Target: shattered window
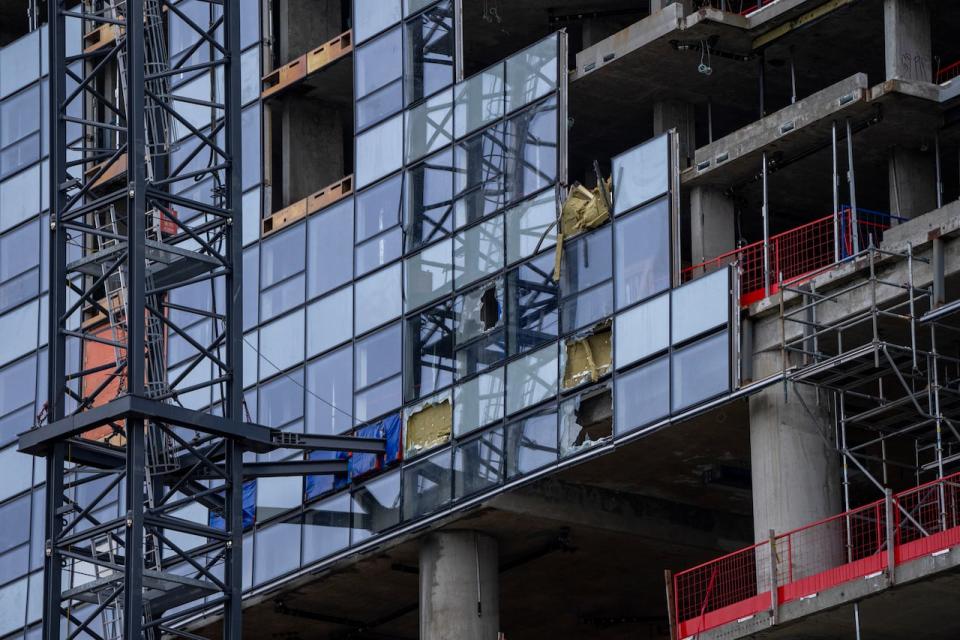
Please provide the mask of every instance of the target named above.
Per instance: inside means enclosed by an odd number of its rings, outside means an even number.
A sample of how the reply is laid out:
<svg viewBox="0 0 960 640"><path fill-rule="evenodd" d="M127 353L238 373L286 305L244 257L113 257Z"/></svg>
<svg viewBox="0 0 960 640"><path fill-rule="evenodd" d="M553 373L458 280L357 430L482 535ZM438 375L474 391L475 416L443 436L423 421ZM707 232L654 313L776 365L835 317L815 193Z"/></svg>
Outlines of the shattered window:
<svg viewBox="0 0 960 640"><path fill-rule="evenodd" d="M672 407L675 412L729 390L730 383L729 346L729 335L724 331L696 342L674 352L672 365L673 391Z"/></svg>
<svg viewBox="0 0 960 640"><path fill-rule="evenodd" d="M503 124L497 124L457 144L455 148L455 191L458 195L456 210L456 225L459 227L480 219L501 208L504 204L504 173L506 166L506 151Z"/></svg>
<svg viewBox="0 0 960 640"><path fill-rule="evenodd" d="M500 271L504 264L503 217L497 216L491 220L475 225L457 233L454 238L454 256L455 282L457 289L466 286L482 278Z"/></svg>
<svg viewBox="0 0 960 640"><path fill-rule="evenodd" d="M559 440L561 457L567 457L606 441L612 434L612 401L610 387L607 385L594 388L577 395L563 402L560 407L560 431Z"/></svg>
<svg viewBox="0 0 960 640"><path fill-rule="evenodd" d="M560 277L560 285L564 298L612 278L611 227L608 225L596 231L566 243L563 249L563 259ZM631 253L635 250L631 247Z"/></svg>
<svg viewBox="0 0 960 640"><path fill-rule="evenodd" d="M506 425L506 475L507 479L534 471L557 460L558 456L558 416L556 404L551 410L531 415Z"/></svg>
<svg viewBox="0 0 960 640"><path fill-rule="evenodd" d="M484 370L502 361L506 355L503 317L504 311L504 299L503 280L499 278L482 285L458 297L455 303L456 324L457 372L459 378L469 376Z"/></svg>
<svg viewBox="0 0 960 640"><path fill-rule="evenodd" d="M406 161L410 163L415 162L427 154L439 150L453 141L453 107L452 88L430 98L420 105L405 111Z"/></svg>
<svg viewBox="0 0 960 640"><path fill-rule="evenodd" d="M670 368L669 357L665 356L617 376L616 383L616 416L615 421L617 433L622 433L654 422L670 414Z"/></svg>
<svg viewBox="0 0 960 640"><path fill-rule="evenodd" d="M453 176L453 151L445 150L429 158L421 164L407 171L404 187L404 223L406 238L406 249L410 251L447 235L452 230Z"/></svg>
<svg viewBox="0 0 960 640"><path fill-rule="evenodd" d="M454 415L453 424L454 434L458 437L502 418L504 414L504 371L502 367L490 372L485 372L457 386L454 391Z"/></svg>
<svg viewBox="0 0 960 640"><path fill-rule="evenodd" d="M554 34L506 59L506 111L511 112L555 90L558 84L558 37Z"/></svg>
<svg viewBox="0 0 960 640"><path fill-rule="evenodd" d="M558 163L558 153L557 98L554 96L528 108L509 119L507 123L507 146L508 150L507 171L507 200L511 201L528 196L554 183L557 179Z"/></svg>
<svg viewBox="0 0 960 640"><path fill-rule="evenodd" d="M406 22L404 44L405 93L407 105L415 103L439 90L452 84L454 80L454 39L453 8L452 3L448 0Z"/></svg>
<svg viewBox="0 0 960 640"><path fill-rule="evenodd" d="M456 136L459 138L501 117L504 112L504 63L499 63L460 83L456 88L455 110Z"/></svg>
<svg viewBox="0 0 960 640"><path fill-rule="evenodd" d="M405 409L404 414L404 446L405 456L409 458L447 443L450 439L452 423L452 407L450 390L437 394Z"/></svg>
<svg viewBox="0 0 960 640"><path fill-rule="evenodd" d="M403 514L405 520L411 520L435 511L452 500L452 461L451 450L447 448L403 469Z"/></svg>
<svg viewBox="0 0 960 640"><path fill-rule="evenodd" d="M452 239L446 239L406 259L405 264L405 301L407 309L417 308L453 291L453 274Z"/></svg>
<svg viewBox="0 0 960 640"><path fill-rule="evenodd" d="M457 499L465 497L499 484L503 477L504 463L503 432L498 428L489 431L476 438L462 444L456 448L454 458L454 492Z"/></svg>
<svg viewBox="0 0 960 640"><path fill-rule="evenodd" d="M616 345L616 363L619 368L645 358L669 347L670 343L670 294L664 294L619 314L616 319L617 340ZM698 303L682 309L699 309Z"/></svg>
<svg viewBox="0 0 960 640"><path fill-rule="evenodd" d="M618 220L616 224L616 307L620 309L670 287L670 220L668 199L664 198Z"/></svg>
<svg viewBox="0 0 960 640"><path fill-rule="evenodd" d="M455 368L454 349L454 333L455 319L452 301L448 301L408 318L405 342L405 355L407 363L405 370L404 398L409 401L428 395L452 383Z"/></svg>
<svg viewBox="0 0 960 640"><path fill-rule="evenodd" d="M558 384L558 349L555 343L509 363L507 367L507 411L511 414L556 395Z"/></svg>
<svg viewBox="0 0 960 640"><path fill-rule="evenodd" d="M613 158L612 163L612 177L614 197L614 214L624 213L668 191L670 182L669 153L669 134L664 134Z"/></svg>
<svg viewBox="0 0 960 640"><path fill-rule="evenodd" d="M557 216L557 200L555 190L551 188L506 210L507 262L512 263L555 245L557 236L556 220Z"/></svg>
<svg viewBox="0 0 960 640"><path fill-rule="evenodd" d="M400 470L396 470L366 483L355 490L352 494L352 543L355 544L394 526L400 522Z"/></svg>
<svg viewBox="0 0 960 640"><path fill-rule="evenodd" d="M559 287L553 278L554 258L553 253L546 253L510 271L507 278L509 301L508 307L509 313L508 332L510 355L532 349L548 341L555 339L559 332L558 313Z"/></svg>

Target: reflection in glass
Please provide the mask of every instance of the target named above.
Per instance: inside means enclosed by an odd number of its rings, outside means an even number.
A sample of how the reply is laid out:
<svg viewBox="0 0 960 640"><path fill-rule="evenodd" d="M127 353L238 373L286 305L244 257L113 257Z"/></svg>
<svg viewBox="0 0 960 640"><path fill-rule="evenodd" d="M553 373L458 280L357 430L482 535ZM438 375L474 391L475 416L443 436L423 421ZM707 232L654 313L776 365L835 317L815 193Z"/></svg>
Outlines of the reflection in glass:
<svg viewBox="0 0 960 640"><path fill-rule="evenodd" d="M512 201L530 195L551 184L556 180L558 169L558 142L557 101L556 97L552 97L521 112L508 119L506 145L508 150L507 177L507 200Z"/></svg>
<svg viewBox="0 0 960 640"><path fill-rule="evenodd" d="M303 417L304 407L303 391L304 383L304 370L300 368L295 371L278 377L268 383L261 386L259 390L260 398L258 405L259 423L269 427L278 427Z"/></svg>
<svg viewBox="0 0 960 640"><path fill-rule="evenodd" d="M554 189L548 189L540 194L518 204L506 211L507 261L512 263L555 245L557 234L556 220L558 215L556 195Z"/></svg>
<svg viewBox="0 0 960 640"><path fill-rule="evenodd" d="M454 75L454 47L453 4L448 0L406 22L404 43L405 97L408 105L418 101L453 83Z"/></svg>
<svg viewBox="0 0 960 640"><path fill-rule="evenodd" d="M402 60L401 56L402 40L401 28L397 28L357 48L355 52L356 76L356 96L358 100L402 77Z"/></svg>
<svg viewBox="0 0 960 640"><path fill-rule="evenodd" d="M507 405L508 413L513 413L527 407L531 406L556 394L558 385L558 349L557 344L553 344L509 363L507 367L508 388L507 393Z"/></svg>
<svg viewBox="0 0 960 640"><path fill-rule="evenodd" d="M616 399L615 427L618 434L653 422L668 415L670 411L670 370L669 357L665 356L617 376L615 395Z"/></svg>
<svg viewBox="0 0 960 640"><path fill-rule="evenodd" d="M450 448L428 456L419 462L406 466L403 470L403 512L404 520L411 520L430 513L450 502L451 497L452 464Z"/></svg>
<svg viewBox="0 0 960 640"><path fill-rule="evenodd" d="M300 516L296 515L257 529L255 534L254 555L254 580L256 585L298 568L300 561Z"/></svg>
<svg viewBox="0 0 960 640"><path fill-rule="evenodd" d="M355 382L358 389L372 385L400 372L401 366L401 330L400 323L396 323L355 343Z"/></svg>
<svg viewBox="0 0 960 640"><path fill-rule="evenodd" d="M352 248L354 211L352 198L347 198L310 217L308 224L308 292L310 298L320 295L349 281L353 277ZM296 229L302 234L302 229Z"/></svg>
<svg viewBox="0 0 960 640"><path fill-rule="evenodd" d="M448 149L428 158L424 162L408 171L404 183L404 223L408 252L449 234L452 225L453 173L453 153Z"/></svg>
<svg viewBox="0 0 960 640"><path fill-rule="evenodd" d="M616 301L618 310L670 287L670 221L668 199L663 199L649 205L638 211L617 221L615 242L616 268Z"/></svg>
<svg viewBox="0 0 960 640"><path fill-rule="evenodd" d="M457 357L457 374L459 378L477 373L503 360L506 354L503 325L504 303L504 291L502 278L482 285L458 297L455 302Z"/></svg>
<svg viewBox="0 0 960 640"><path fill-rule="evenodd" d="M348 345L308 364L306 368L306 432L318 434L336 434L344 432L353 426L351 416L353 393L353 369L352 347Z"/></svg>
<svg viewBox="0 0 960 640"><path fill-rule="evenodd" d="M352 495L352 543L356 544L399 523L400 519L401 473L398 469L366 483L355 490Z"/></svg>
<svg viewBox="0 0 960 640"><path fill-rule="evenodd" d="M563 333L568 333L596 323L602 319L610 316L613 312L613 285L609 281L603 284L565 299L561 302L561 324Z"/></svg>
<svg viewBox="0 0 960 640"><path fill-rule="evenodd" d="M729 315L730 296L729 287L729 271L724 268L672 290L672 302L674 310L697 309L697 313L674 313L672 320L672 342L676 344L727 322Z"/></svg>
<svg viewBox="0 0 960 640"><path fill-rule="evenodd" d="M552 252L543 254L511 270L507 276L508 297L509 297L507 326L510 354L516 354L536 347L555 338L559 333L558 310L559 288L553 278L554 256Z"/></svg>
<svg viewBox="0 0 960 640"><path fill-rule="evenodd" d="M458 195L468 193L459 204L457 214L457 227L461 226L480 219L504 205L504 173L506 166L506 153L503 124L497 124L457 144L455 151L456 180L455 191Z"/></svg>
<svg viewBox="0 0 960 640"><path fill-rule="evenodd" d="M357 246L354 251L356 276L361 276L399 258L402 253L402 229L398 226Z"/></svg>
<svg viewBox="0 0 960 640"><path fill-rule="evenodd" d="M402 185L402 175L398 174L381 182L358 194L355 199L356 205L356 242L360 242L399 224L401 211Z"/></svg>
<svg viewBox="0 0 960 640"><path fill-rule="evenodd" d="M354 32L356 41L361 42L401 20L401 0L354 0L353 10L354 22Z"/></svg>
<svg viewBox="0 0 960 640"><path fill-rule="evenodd" d="M458 437L503 417L504 413L504 368L499 368L491 372L483 373L455 387L454 392L454 409L453 422L454 434Z"/></svg>
<svg viewBox="0 0 960 640"><path fill-rule="evenodd" d="M304 324L305 316L303 308L260 327L259 350L261 355L260 372L261 379L272 375L302 361L304 357Z"/></svg>
<svg viewBox="0 0 960 640"><path fill-rule="evenodd" d="M406 162L411 164L429 153L436 151L450 143L453 138L453 120L452 89L443 92L432 97L421 104L406 111L405 120Z"/></svg>
<svg viewBox="0 0 960 640"><path fill-rule="evenodd" d="M355 282L355 311L354 324L356 333L362 333L394 318L400 315L402 304L402 272L401 263L397 262L392 266L379 271Z"/></svg>
<svg viewBox="0 0 960 640"><path fill-rule="evenodd" d="M458 446L454 456L454 490L456 499L465 497L496 485L500 482L503 476L504 455L502 430L498 428L488 431L479 437Z"/></svg>
<svg viewBox="0 0 960 640"><path fill-rule="evenodd" d="M418 307L452 291L453 274L452 253L452 239L447 239L427 248L415 255L408 258L405 263L405 280L406 308L410 309Z"/></svg>
<svg viewBox="0 0 960 640"><path fill-rule="evenodd" d="M306 563L326 557L349 546L350 540L351 510L351 502L349 494L343 493L313 504L306 509L303 515L303 562Z"/></svg>
<svg viewBox="0 0 960 640"><path fill-rule="evenodd" d="M668 347L670 343L670 304L669 295L665 294L623 312L616 317L615 364L619 368L647 357ZM698 308L695 303L691 307L678 308L682 313L683 309L687 310L686 315L697 315L688 311Z"/></svg>
<svg viewBox="0 0 960 640"><path fill-rule="evenodd" d="M516 476L531 472L556 461L558 457L557 411L555 406L552 410L532 415L507 425L506 430L506 478L510 479Z"/></svg>
<svg viewBox="0 0 960 640"><path fill-rule="evenodd" d="M729 346L729 338L727 330L701 340L674 352L672 365L673 393L672 407L675 412L729 390L730 383Z"/></svg>
<svg viewBox="0 0 960 640"><path fill-rule="evenodd" d="M402 81L398 79L355 102L356 126L358 131L362 130L397 112L402 106Z"/></svg>
<svg viewBox="0 0 960 640"><path fill-rule="evenodd" d="M565 297L587 289L612 277L611 230L609 225L589 234L568 242L564 248L560 281L561 291Z"/></svg>
<svg viewBox="0 0 960 640"><path fill-rule="evenodd" d="M398 115L367 130L357 136L356 141L356 179L358 187L363 187L388 174L400 168L403 162L403 115Z"/></svg>
<svg viewBox="0 0 960 640"><path fill-rule="evenodd" d="M367 421L383 415L396 409L402 404L402 387L401 378L398 374L392 378L359 392L355 396L355 408L354 413L355 419L359 422Z"/></svg>
<svg viewBox="0 0 960 640"><path fill-rule="evenodd" d="M492 219L469 228L456 234L454 238L454 262L456 286L461 287L501 270L504 262L503 249L503 220L500 215Z"/></svg>
<svg viewBox="0 0 960 640"><path fill-rule="evenodd" d="M275 283L303 270L305 265L304 236L302 227L297 226L273 235L264 241L261 246L262 269L261 282L261 288L266 289Z"/></svg>
<svg viewBox="0 0 960 640"><path fill-rule="evenodd" d="M506 109L508 113L517 109L543 96L557 88L558 53L558 37L554 34L506 59Z"/></svg>
<svg viewBox="0 0 960 640"><path fill-rule="evenodd" d="M455 107L456 135L459 138L501 117L504 111L504 63L499 63L494 66L477 74L456 86Z"/></svg>
<svg viewBox="0 0 960 640"><path fill-rule="evenodd" d="M312 357L352 338L353 298L353 292L351 287L347 286L309 305L307 309L307 357Z"/></svg>
<svg viewBox="0 0 960 640"><path fill-rule="evenodd" d="M453 303L448 301L408 318L405 342L405 356L407 364L405 371L404 397L407 401L426 396L452 383L454 366L454 320Z"/></svg>
<svg viewBox="0 0 960 640"><path fill-rule="evenodd" d="M612 178L614 198L614 214L624 213L643 203L668 191L669 187L669 134L664 134L615 157L612 162Z"/></svg>

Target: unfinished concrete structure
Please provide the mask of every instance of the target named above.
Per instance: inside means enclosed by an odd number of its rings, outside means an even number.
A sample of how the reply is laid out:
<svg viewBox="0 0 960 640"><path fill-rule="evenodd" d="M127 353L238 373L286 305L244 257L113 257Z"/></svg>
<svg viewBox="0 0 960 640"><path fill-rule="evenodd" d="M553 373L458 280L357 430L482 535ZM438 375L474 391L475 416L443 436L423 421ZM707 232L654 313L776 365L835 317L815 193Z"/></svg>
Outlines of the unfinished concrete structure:
<svg viewBox="0 0 960 640"><path fill-rule="evenodd" d="M944 0L719 0L703 1L551 0L241 0L245 406L249 420L288 434L351 434L385 440L385 454L353 454L335 475L257 479L244 498L244 633L255 638L522 638L956 637L959 625L948 606L960 592L959 404L960 140L957 131L960 8ZM41 411L43 390L44 342L47 125L37 115L46 98L46 32L32 4L2 0L0 36L0 234L2 332L40 328L34 342L0 350L6 444ZM0 513L22 525L1 550L0 637L39 637L44 490L40 465L10 446L0 452L12 477ZM171 63L188 68L171 82L173 99L198 107L193 123L201 132L216 128L217 77L188 71L208 47L194 27L216 25L216 2L185 0L166 16ZM187 338L170 335L165 366L199 384L191 340L204 342L216 317L196 317ZM194 638L225 635L221 609L187 611L177 624ZM77 20L73 54L97 47L101 33ZM215 412L219 397L186 392L176 400L191 410ZM89 371L106 355L90 343L71 355ZM297 460L302 453L246 453L250 463ZM97 515L124 513L123 497L106 493ZM173 159L189 161L192 135L183 128ZM214 527L216 509L179 514ZM216 184L202 180L186 190L215 195ZM84 328L106 320L87 308ZM70 615L90 615L98 606L88 601ZM180 306L210 292L184 291Z"/></svg>

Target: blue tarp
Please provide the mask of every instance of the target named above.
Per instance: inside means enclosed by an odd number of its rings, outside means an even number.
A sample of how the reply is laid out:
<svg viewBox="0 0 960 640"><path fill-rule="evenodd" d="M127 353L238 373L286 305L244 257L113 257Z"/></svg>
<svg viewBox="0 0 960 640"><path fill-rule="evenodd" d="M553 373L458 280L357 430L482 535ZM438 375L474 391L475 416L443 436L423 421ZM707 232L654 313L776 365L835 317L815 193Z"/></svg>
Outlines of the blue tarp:
<svg viewBox="0 0 960 640"><path fill-rule="evenodd" d="M255 480L251 480L243 483L242 509L243 513L242 518L243 527L245 530L253 526L255 522L255 518L257 489ZM225 523L222 514L216 513L210 510L208 518L208 525L212 528L221 530L225 530Z"/></svg>

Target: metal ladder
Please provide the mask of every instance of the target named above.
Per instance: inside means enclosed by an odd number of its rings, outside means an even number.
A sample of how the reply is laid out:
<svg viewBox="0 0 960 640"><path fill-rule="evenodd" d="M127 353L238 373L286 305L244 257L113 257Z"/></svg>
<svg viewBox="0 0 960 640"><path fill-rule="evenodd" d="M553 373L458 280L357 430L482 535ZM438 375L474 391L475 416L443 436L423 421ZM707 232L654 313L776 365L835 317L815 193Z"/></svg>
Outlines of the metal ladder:
<svg viewBox="0 0 960 640"><path fill-rule="evenodd" d="M118 371L126 361L125 346L127 330L127 294L125 265L121 265L107 277L104 283L106 306L111 333L111 338L114 344L115 363ZM95 212L95 226L101 233L97 235L97 252L105 252L117 246L121 242L115 206L111 205ZM109 259L101 261L101 271L105 275L111 267ZM123 391L124 378L120 376L121 391Z"/></svg>
<svg viewBox="0 0 960 640"><path fill-rule="evenodd" d="M110 532L91 538L91 554L94 561L92 564L94 568L93 577L94 581L106 578L115 578L109 582L96 588L98 606L102 607L101 618L104 640L121 640L123 636L123 601L117 594L123 584L121 572L109 567L101 566L100 561L116 566L117 542Z"/></svg>

